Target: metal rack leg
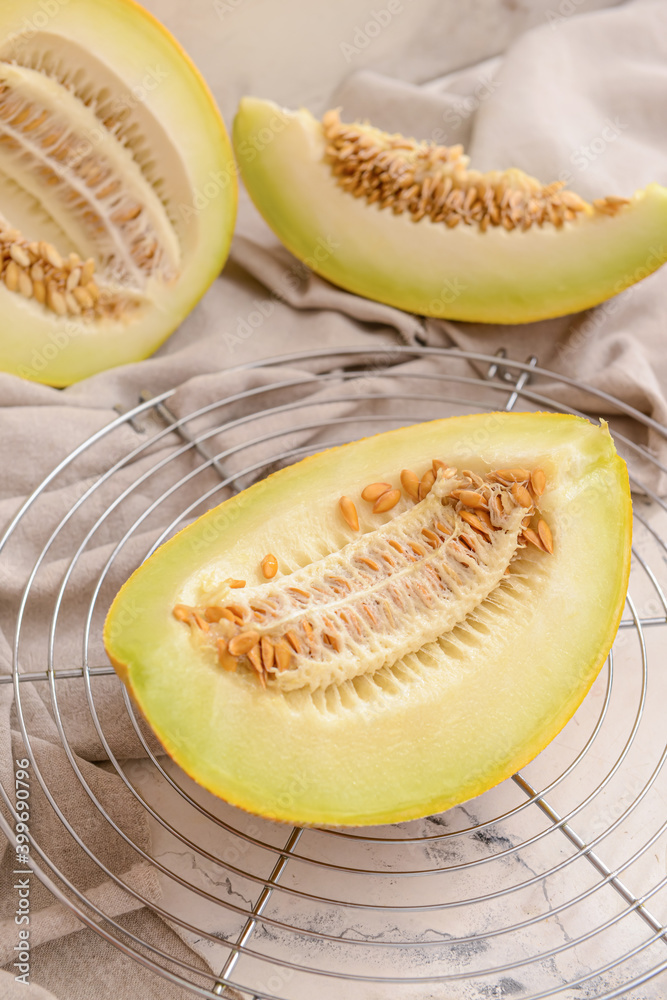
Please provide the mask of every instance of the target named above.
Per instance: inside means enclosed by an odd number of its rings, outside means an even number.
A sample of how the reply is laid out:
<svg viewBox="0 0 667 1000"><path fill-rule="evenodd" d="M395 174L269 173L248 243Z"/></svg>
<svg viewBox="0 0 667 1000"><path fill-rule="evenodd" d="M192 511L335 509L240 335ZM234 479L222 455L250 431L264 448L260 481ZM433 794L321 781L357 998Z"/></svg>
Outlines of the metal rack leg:
<svg viewBox="0 0 667 1000"><path fill-rule="evenodd" d="M289 860L287 856L281 855L271 873L252 910L252 916L249 917L236 941L237 948L231 952L216 982L213 992L222 996L226 985L225 981L232 973L237 963L241 953L241 949L248 941L252 935L257 924L257 919L266 907L275 887L282 875ZM282 851L290 854L296 846L303 832L301 828L294 827L291 832Z"/></svg>
<svg viewBox="0 0 667 1000"><path fill-rule="evenodd" d="M521 371L518 376L513 375L502 362L507 356L506 348L500 347L494 356L501 360L490 365L483 378L487 381L501 380L511 384L513 389L504 408L507 411L512 411L519 397L521 391L529 381L531 377L531 371L527 370ZM531 370L537 366L538 360L536 356L532 355L525 362Z"/></svg>

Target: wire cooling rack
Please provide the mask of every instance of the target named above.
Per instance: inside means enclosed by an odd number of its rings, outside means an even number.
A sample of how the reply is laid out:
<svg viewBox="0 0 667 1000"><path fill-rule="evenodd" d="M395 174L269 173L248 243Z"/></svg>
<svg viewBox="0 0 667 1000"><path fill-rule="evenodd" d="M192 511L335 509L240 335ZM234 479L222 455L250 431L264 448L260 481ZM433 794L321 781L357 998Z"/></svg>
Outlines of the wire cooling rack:
<svg viewBox="0 0 667 1000"><path fill-rule="evenodd" d="M249 386L176 418L167 392L141 401L88 439L54 470L23 505L0 541L0 571L15 546L31 540L35 563L27 575L15 630L13 673L0 681L13 684L17 718L30 759L31 781L38 782L53 813L49 839L31 842L31 864L45 885L84 923L145 967L202 997L239 996L264 1000L533 998L662 998L667 966L667 809L664 643L667 626L667 508L646 482L635 479L635 545L629 597L614 651L582 707L560 736L528 768L470 803L424 820L370 829L298 829L251 817L207 795L156 750L101 650L99 634L110 597L132 568L184 523L238 489L309 452L374 431L453 413L536 408L571 413L547 393L549 375L532 358L519 362L454 349L393 348L379 364L361 350L302 352L265 361ZM25 692L46 684L53 718L78 788L84 790L96 819L124 849L122 867L90 848L85 830L71 822L63 795L36 760L34 723ZM144 840L102 804L70 741L69 693L72 682L83 686L88 722L98 744L87 752L118 778L151 832ZM169 949L118 916L124 909L90 886L102 883L125 890L135 908L145 905L166 920L193 951ZM101 695L115 695L144 758L127 760L119 754ZM663 439L667 429L606 394L559 376L557 380L591 394L599 407L632 418ZM617 445L645 469L666 471L649 451L617 433ZM55 841L83 857L80 879L54 862ZM29 645L32 612L50 617L48 640L41 650ZM1 830L13 840L13 790L2 788ZM43 510L62 491L61 517L46 525ZM76 580L83 571L89 581L92 559L96 580L83 600ZM155 894L135 872L149 872Z"/></svg>

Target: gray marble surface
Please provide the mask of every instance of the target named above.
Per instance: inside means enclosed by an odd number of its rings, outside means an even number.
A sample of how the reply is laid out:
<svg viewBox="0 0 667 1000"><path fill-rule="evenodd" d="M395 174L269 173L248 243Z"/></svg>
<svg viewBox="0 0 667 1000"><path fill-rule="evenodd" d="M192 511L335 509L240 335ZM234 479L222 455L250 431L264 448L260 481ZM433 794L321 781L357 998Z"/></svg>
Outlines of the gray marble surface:
<svg viewBox="0 0 667 1000"><path fill-rule="evenodd" d="M228 974L246 998L261 990L292 1000L352 998L362 1000L448 1000L555 995L564 1000L611 996L667 959L664 939L647 946L652 930L599 871L604 864L635 900L648 895L645 906L659 923L667 920L667 837L662 829L667 819L667 769L660 767L665 748L667 679L663 665L666 628L655 625L644 629L645 661L639 631L627 626L621 629L614 648L612 672L605 668L580 710L556 740L521 773L525 782L544 792L545 809L527 799L526 786L512 780L445 814L397 826L342 832L309 830L302 833L262 914L244 943L248 949ZM187 926L173 924L181 936L218 973L230 961L230 944L239 939L291 829L242 813L198 788L170 762L160 759L166 773L185 794L183 798L148 760L128 765L128 777L163 820L152 822L153 851L167 873L161 876L162 905ZM649 531L637 524L630 596L639 616L651 618L665 613L657 590L641 559L660 583L667 578L666 556ZM666 995L665 974L624 994L636 1000L659 1000ZM568 818L568 832L590 846L599 862L597 869L544 809ZM661 532L666 517L637 499L636 510ZM299 972L283 962L312 970Z"/></svg>

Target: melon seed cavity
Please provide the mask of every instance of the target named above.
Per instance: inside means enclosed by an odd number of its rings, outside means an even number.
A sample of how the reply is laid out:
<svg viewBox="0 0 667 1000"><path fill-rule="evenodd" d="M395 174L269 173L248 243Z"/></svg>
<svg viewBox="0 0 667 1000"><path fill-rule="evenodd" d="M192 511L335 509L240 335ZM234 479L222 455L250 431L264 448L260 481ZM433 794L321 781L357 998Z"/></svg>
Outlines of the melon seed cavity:
<svg viewBox="0 0 667 1000"><path fill-rule="evenodd" d="M28 242L19 231L0 219L0 269L4 283L9 291L17 292L26 299L33 299L59 316L108 313L114 310L112 302L103 296L101 302L100 289L94 279L95 263L91 257L84 262L74 251L64 259L53 245L43 241Z"/></svg>
<svg viewBox="0 0 667 1000"><path fill-rule="evenodd" d="M198 641L212 650L221 668L234 672L241 666L254 673L262 686L287 691L304 687L313 690L376 671L442 636L466 619L502 581L518 551L528 545L550 555L554 550L553 534L537 507L547 485L543 469L498 469L481 476L468 470L459 471L436 459L420 478L412 469L400 472L402 490L385 483L370 483L360 494L376 515L400 509L375 529L359 535L359 519L353 499L344 495L337 501L338 513L354 536L343 548L271 583L277 572L277 558L269 552L260 563L266 583L245 588L243 580L229 579L225 585L235 598L216 604L176 605L174 617L191 628Z"/></svg>
<svg viewBox="0 0 667 1000"><path fill-rule="evenodd" d="M0 217L0 277L7 290L58 317L79 317L85 321L129 318L146 304L152 278L171 284L181 271L181 234L167 206L169 190L161 173L166 167L150 157L142 144L140 120L150 117L148 108L109 110L113 102L104 86L95 84L90 53L81 56L82 65L74 74L65 58L56 64L47 51L41 51L39 37L18 47L6 40L0 60L0 157L4 179L20 178L15 199L26 233ZM29 202L21 189L31 193Z"/></svg>
<svg viewBox="0 0 667 1000"><path fill-rule="evenodd" d="M339 186L350 194L382 209L390 208L396 215L407 211L415 222L427 217L452 229L460 224L475 226L483 232L489 227L502 227L507 230L528 230L532 225L561 227L587 211L613 216L628 203L628 199L613 197L598 199L590 206L560 181L545 185L517 169L484 173L468 169L469 160L461 146L446 147L386 133L369 125L341 123L338 110L330 110L323 116L322 123L326 145L325 157Z"/></svg>

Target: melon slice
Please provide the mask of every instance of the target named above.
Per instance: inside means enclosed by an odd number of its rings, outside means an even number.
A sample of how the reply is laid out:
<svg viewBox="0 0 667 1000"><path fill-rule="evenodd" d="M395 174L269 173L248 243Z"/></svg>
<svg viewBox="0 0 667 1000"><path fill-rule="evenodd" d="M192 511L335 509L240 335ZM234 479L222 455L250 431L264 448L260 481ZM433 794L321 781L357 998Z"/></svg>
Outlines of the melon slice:
<svg viewBox="0 0 667 1000"><path fill-rule="evenodd" d="M50 16L26 0L4 0L0 14L0 369L40 381L63 386L106 368L143 358L153 352L194 306L220 270L227 256L235 218L237 187L231 147L221 117L202 78L178 44L158 22L131 0L67 0Z"/></svg>
<svg viewBox="0 0 667 1000"><path fill-rule="evenodd" d="M631 506L627 472L606 429L567 415L501 413L446 419L400 429L321 453L274 474L215 508L163 545L123 586L109 612L103 636L112 663L167 752L196 781L233 804L268 817L303 824L375 824L409 819L440 811L483 792L516 771L546 746L577 709L609 652L623 608L630 566Z"/></svg>
<svg viewBox="0 0 667 1000"><path fill-rule="evenodd" d="M589 204L557 183L545 185L517 169L484 174L470 169L461 147L440 147L389 134L367 125L341 123L335 111L318 121L306 110L289 112L266 100L243 98L232 129L241 176L258 210L288 249L319 274L349 291L422 315L494 323L521 323L575 312L597 304L652 273L667 260L664 236L667 226L667 189L654 183L628 199L608 197Z"/></svg>

